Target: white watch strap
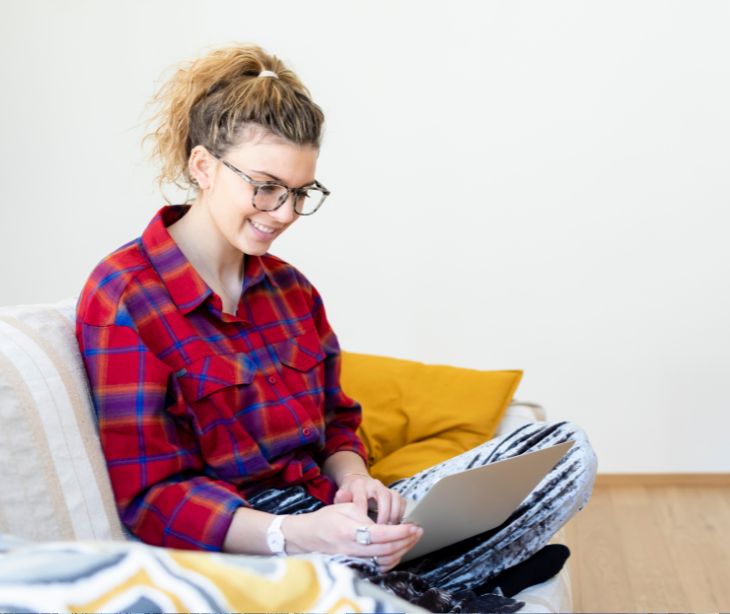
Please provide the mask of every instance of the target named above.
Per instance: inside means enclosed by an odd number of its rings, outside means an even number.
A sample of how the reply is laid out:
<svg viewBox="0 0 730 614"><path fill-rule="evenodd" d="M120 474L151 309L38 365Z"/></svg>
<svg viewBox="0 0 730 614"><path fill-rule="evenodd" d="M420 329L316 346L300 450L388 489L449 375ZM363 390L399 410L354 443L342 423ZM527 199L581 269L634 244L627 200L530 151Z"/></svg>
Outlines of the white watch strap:
<svg viewBox="0 0 730 614"><path fill-rule="evenodd" d="M268 531L280 531L283 520L285 516L283 515L276 515L274 519L271 523L269 527Z"/></svg>
<svg viewBox="0 0 730 614"><path fill-rule="evenodd" d="M281 525L284 519L288 515L276 515L274 519L269 526L266 532L267 544L272 553L278 556L286 556L286 541L282 531L281 530Z"/></svg>

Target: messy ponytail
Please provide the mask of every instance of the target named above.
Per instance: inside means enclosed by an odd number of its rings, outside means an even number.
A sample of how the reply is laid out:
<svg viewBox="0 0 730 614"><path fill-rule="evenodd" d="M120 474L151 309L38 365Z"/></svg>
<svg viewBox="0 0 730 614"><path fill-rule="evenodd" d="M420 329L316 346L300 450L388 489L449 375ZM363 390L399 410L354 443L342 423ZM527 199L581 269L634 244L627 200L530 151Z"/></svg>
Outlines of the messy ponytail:
<svg viewBox="0 0 730 614"><path fill-rule="evenodd" d="M196 145L202 145L216 155L222 155L242 138L247 127L261 127L295 144L319 147L324 116L319 106L311 100L309 92L296 75L277 58L255 45L245 44L218 49L180 67L151 100L157 109L152 118L152 131L144 138L153 141L152 156L159 159L161 170L158 179L160 184L170 182L184 188L193 186L187 165L190 153ZM276 76L259 77L259 73L264 70L273 72Z"/></svg>

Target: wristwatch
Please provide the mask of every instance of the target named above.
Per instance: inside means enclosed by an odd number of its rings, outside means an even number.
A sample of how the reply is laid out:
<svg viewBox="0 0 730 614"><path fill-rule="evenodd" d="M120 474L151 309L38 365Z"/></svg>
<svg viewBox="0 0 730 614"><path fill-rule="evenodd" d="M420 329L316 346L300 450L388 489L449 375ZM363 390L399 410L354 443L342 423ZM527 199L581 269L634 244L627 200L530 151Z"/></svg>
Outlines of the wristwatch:
<svg viewBox="0 0 730 614"><path fill-rule="evenodd" d="M285 537L281 529L281 525L284 519L288 515L276 515L266 532L266 538L267 544L272 553L282 557L288 556L285 549L286 543Z"/></svg>

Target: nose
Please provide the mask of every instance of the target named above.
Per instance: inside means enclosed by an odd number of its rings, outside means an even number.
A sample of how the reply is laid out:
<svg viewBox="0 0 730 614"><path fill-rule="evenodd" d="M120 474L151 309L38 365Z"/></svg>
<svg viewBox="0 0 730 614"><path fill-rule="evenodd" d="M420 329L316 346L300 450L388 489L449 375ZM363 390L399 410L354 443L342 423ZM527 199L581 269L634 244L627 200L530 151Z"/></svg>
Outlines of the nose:
<svg viewBox="0 0 730 614"><path fill-rule="evenodd" d="M286 201L280 207L275 210L269 211L269 215L282 224L289 224L298 216L294 210L294 200L296 196L290 192Z"/></svg>

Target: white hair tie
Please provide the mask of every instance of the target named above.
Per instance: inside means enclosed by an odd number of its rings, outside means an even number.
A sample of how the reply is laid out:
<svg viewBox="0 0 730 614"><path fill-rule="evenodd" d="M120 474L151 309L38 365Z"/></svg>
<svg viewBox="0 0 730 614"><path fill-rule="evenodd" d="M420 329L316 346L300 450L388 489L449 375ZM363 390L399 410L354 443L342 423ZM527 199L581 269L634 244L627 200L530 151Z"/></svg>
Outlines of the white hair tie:
<svg viewBox="0 0 730 614"><path fill-rule="evenodd" d="M275 72L268 70L263 70L259 73L258 77L266 77L279 78L277 74Z"/></svg>

